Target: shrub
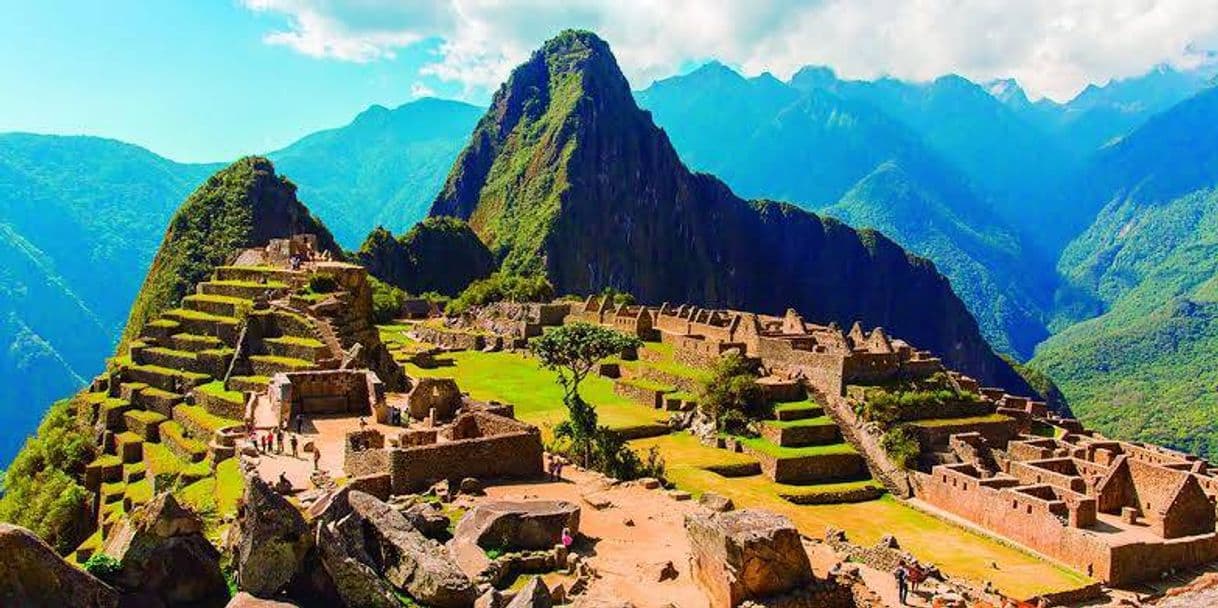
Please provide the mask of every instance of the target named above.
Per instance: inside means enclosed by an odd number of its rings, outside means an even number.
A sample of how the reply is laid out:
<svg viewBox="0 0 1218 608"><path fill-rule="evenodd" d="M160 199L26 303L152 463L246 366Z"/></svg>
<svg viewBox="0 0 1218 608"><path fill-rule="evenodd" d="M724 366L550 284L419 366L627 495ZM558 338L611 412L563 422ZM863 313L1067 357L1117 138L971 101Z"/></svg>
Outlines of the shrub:
<svg viewBox="0 0 1218 608"><path fill-rule="evenodd" d="M886 431L881 440L881 446L896 465L904 469L909 469L914 466L921 450L920 444L912 429L905 425L899 425Z"/></svg>
<svg viewBox="0 0 1218 608"><path fill-rule="evenodd" d="M326 273L314 273L309 278L307 286L308 292L316 294L325 294L332 293L338 290L338 283L333 275Z"/></svg>
<svg viewBox="0 0 1218 608"><path fill-rule="evenodd" d="M501 301L522 302L542 302L551 300L554 296L554 288L544 276L536 275L525 276L500 273L494 273L488 278L474 281L455 299L449 302L446 312L451 315L459 315L474 307Z"/></svg>
<svg viewBox="0 0 1218 608"><path fill-rule="evenodd" d="M90 556L83 566L86 571L100 579L105 580L121 571L121 563L116 559L103 553L98 552Z"/></svg>
<svg viewBox="0 0 1218 608"><path fill-rule="evenodd" d="M762 418L765 414L766 405L762 389L756 382L758 376L753 363L737 352L722 357L716 362L711 375L704 383L700 392L698 402L700 410L714 420L719 430L731 433L742 433L751 421Z"/></svg>
<svg viewBox="0 0 1218 608"><path fill-rule="evenodd" d="M28 439L5 474L5 491L0 500L0 520L28 528L61 553L67 553L80 543L88 531L88 493L79 481L85 465L95 457L95 449L89 431L76 416L77 399L55 402L48 410L35 436Z"/></svg>
<svg viewBox="0 0 1218 608"><path fill-rule="evenodd" d="M373 292L372 296L373 304L373 317L375 322L379 324L389 322L396 318L401 312L407 297L405 292L398 288L368 276Z"/></svg>

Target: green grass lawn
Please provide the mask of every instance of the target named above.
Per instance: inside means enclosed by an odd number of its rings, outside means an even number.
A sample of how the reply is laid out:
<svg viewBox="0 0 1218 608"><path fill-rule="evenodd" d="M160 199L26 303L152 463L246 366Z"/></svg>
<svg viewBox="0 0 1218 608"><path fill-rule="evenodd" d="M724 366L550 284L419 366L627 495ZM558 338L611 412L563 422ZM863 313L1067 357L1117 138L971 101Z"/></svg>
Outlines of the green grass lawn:
<svg viewBox="0 0 1218 608"><path fill-rule="evenodd" d="M789 447L779 446L761 437L755 438L738 438L743 445L750 449L778 458L796 458L814 456L858 453L849 443L841 443L800 447Z"/></svg>
<svg viewBox="0 0 1218 608"><path fill-rule="evenodd" d="M775 403L773 407L774 411L802 410L811 409L820 409L823 407L810 399L806 399L798 401L782 402Z"/></svg>
<svg viewBox="0 0 1218 608"><path fill-rule="evenodd" d="M453 377L463 391L468 391L473 398L486 401L493 400L514 404L517 418L537 425L547 432L556 424L565 419L567 412L562 402L563 389L557 384L555 372L542 369L535 360L516 353L500 352L488 353L466 351L444 356L452 364L432 369L424 369L406 364L408 374L418 377ZM612 428L626 428L663 423L665 414L638 404L613 392L613 380L590 375L581 385L580 392L582 397L597 408L601 423Z"/></svg>
<svg viewBox="0 0 1218 608"><path fill-rule="evenodd" d="M766 420L761 424L778 428L804 427L811 426L836 426L836 424L828 415L822 415L817 417L792 420Z"/></svg>
<svg viewBox="0 0 1218 608"><path fill-rule="evenodd" d="M953 418L923 419L909 422L909 424L917 426L926 427L953 426L958 425L1009 422L1013 420L1009 417L1002 414L995 413L989 415L969 417Z"/></svg>

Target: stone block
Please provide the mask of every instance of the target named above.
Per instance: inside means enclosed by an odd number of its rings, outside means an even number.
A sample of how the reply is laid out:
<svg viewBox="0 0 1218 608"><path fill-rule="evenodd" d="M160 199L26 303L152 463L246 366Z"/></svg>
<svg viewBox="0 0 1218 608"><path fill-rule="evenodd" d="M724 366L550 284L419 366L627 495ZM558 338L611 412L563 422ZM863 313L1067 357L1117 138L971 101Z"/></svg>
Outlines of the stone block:
<svg viewBox="0 0 1218 608"><path fill-rule="evenodd" d="M755 510L743 510L721 513L686 515L685 525L693 555L693 575L709 596L712 608L731 608L745 602L786 594L805 587L813 581L810 563L797 530L789 519L777 514Z"/></svg>

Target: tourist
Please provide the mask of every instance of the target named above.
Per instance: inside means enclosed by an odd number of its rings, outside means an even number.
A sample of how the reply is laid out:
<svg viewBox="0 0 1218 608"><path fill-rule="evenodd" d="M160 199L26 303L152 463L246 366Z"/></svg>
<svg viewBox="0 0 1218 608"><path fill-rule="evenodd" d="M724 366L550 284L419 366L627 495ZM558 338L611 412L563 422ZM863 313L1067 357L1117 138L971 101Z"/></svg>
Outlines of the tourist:
<svg viewBox="0 0 1218 608"><path fill-rule="evenodd" d="M270 454L272 450L272 436L269 431L263 435L263 450L265 454Z"/></svg>
<svg viewBox="0 0 1218 608"><path fill-rule="evenodd" d="M358 419L359 426L361 431L367 428L367 422L365 417L361 415Z"/></svg>
<svg viewBox="0 0 1218 608"><path fill-rule="evenodd" d="M547 455L546 464L546 470L548 477L550 481L555 481L555 455L551 453Z"/></svg>
<svg viewBox="0 0 1218 608"><path fill-rule="evenodd" d="M294 434L290 436L290 440L291 454L293 458L298 458L298 453L297 449L298 447L298 443L297 436Z"/></svg>
<svg viewBox="0 0 1218 608"><path fill-rule="evenodd" d="M573 543L573 538L569 529L564 527L561 534L561 542L563 546L567 549L569 549Z"/></svg>
<svg viewBox="0 0 1218 608"><path fill-rule="evenodd" d="M903 605L907 605L908 587L907 581L908 573L906 564L903 560L898 566L894 573L897 583L899 604Z"/></svg>
<svg viewBox="0 0 1218 608"><path fill-rule="evenodd" d="M316 471L319 469L320 455L320 449L315 446L313 452L313 470Z"/></svg>
<svg viewBox="0 0 1218 608"><path fill-rule="evenodd" d="M565 463L561 456L556 456L555 461L555 481L562 481L562 473Z"/></svg>
<svg viewBox="0 0 1218 608"><path fill-rule="evenodd" d="M295 418L296 433L301 434L303 431L303 421L304 423L303 415L298 413Z"/></svg>
<svg viewBox="0 0 1218 608"><path fill-rule="evenodd" d="M283 453L284 443L284 430L280 427L275 430L276 448L276 453L281 455Z"/></svg>

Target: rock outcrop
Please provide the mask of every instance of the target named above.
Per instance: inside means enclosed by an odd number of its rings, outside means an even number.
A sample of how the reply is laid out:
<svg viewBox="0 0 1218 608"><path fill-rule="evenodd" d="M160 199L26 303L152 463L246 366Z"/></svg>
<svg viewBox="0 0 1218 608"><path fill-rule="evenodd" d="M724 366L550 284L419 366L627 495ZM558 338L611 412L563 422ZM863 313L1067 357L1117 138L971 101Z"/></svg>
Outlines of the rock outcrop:
<svg viewBox="0 0 1218 608"><path fill-rule="evenodd" d="M550 608L554 605L550 590L540 576L535 576L522 588L507 606L506 608Z"/></svg>
<svg viewBox="0 0 1218 608"><path fill-rule="evenodd" d="M119 561L121 568L112 580L124 592L152 597L169 606L223 606L229 598L228 588L219 565L220 554L202 534L203 523L197 515L180 505L172 494L164 493L134 511L121 527L107 539L102 551Z"/></svg>
<svg viewBox="0 0 1218 608"><path fill-rule="evenodd" d="M272 597L286 588L299 573L312 546L313 536L311 530L298 510L259 477L255 475L247 478L243 504L238 518L239 538L235 548L234 560L237 570L239 588L260 597Z"/></svg>
<svg viewBox="0 0 1218 608"><path fill-rule="evenodd" d="M723 513L686 515L685 525L693 555L693 574L711 598L713 607L731 608L746 601L763 599L795 592L813 583L811 566L798 532L790 520L778 514L755 510L742 510Z"/></svg>
<svg viewBox="0 0 1218 608"><path fill-rule="evenodd" d="M4 565L0 570L0 606L19 608L113 608L118 605L119 597L117 592L103 582L63 560L52 548L27 529L7 524L0 524L0 555Z"/></svg>
<svg viewBox="0 0 1218 608"><path fill-rule="evenodd" d="M466 515L457 526L454 536L458 543L470 542L484 549L496 549L513 551L549 549L560 542L563 529L568 529L573 536L579 531L580 507L567 501L531 501L527 502L497 501L479 505Z"/></svg>
<svg viewBox="0 0 1218 608"><path fill-rule="evenodd" d="M224 608L297 608L297 604L277 600L260 598L245 592L237 592Z"/></svg>
<svg viewBox="0 0 1218 608"><path fill-rule="evenodd" d="M472 605L477 597L477 591L470 580L451 559L446 549L414 528L403 515L382 501L366 493L351 490L346 497L349 512L336 522L324 522L319 534L323 560L345 600L352 606L352 595L364 595L375 605L390 586L403 591L422 603L440 608L454 608ZM367 575L370 571L377 581L370 581ZM384 582L375 576L378 572L384 577Z"/></svg>

